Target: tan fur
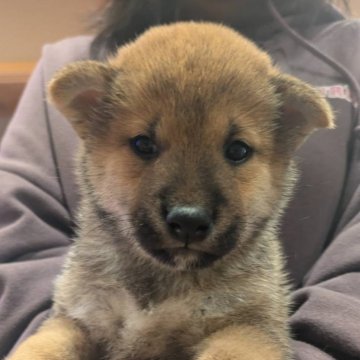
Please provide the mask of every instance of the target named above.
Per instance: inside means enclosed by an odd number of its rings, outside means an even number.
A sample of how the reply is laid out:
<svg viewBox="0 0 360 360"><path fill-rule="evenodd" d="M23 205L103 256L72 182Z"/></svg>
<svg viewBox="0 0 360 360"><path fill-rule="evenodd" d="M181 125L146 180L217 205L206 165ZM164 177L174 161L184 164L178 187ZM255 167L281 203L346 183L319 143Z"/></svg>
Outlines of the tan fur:
<svg viewBox="0 0 360 360"><path fill-rule="evenodd" d="M244 360L254 360L252 359L265 360L272 359L277 360L281 360L283 356L276 345L266 334L254 327L250 326L231 326L214 334L204 341L199 347L201 348L200 355L196 360L216 360L220 359L225 360L239 359Z"/></svg>
<svg viewBox="0 0 360 360"><path fill-rule="evenodd" d="M70 65L56 75L49 88L50 99L69 119L83 141L78 161L78 170L83 196L79 214L78 236L67 260L63 273L57 281L54 307L55 317L66 317L82 325L91 344L100 344L110 360L261 360L290 360L288 318L289 297L281 250L276 231L280 217L291 193L296 175L292 161L293 153L315 128L334 126L330 107L316 91L297 79L281 74L271 64L270 58L253 44L235 32L221 25L189 23L181 23L152 29L122 49L106 64L88 61ZM166 201L166 207L195 205L216 211L216 222L210 235L200 243L191 243L186 249L169 235L162 213ZM143 134L155 137L161 154L153 161L144 161L129 147L129 139ZM231 165L224 157L224 146L234 140L243 140L255 150L251 158L242 165ZM173 263L163 263L150 252L165 249ZM196 267L203 254L211 254L217 260L205 267ZM47 336L45 329L35 336Z"/></svg>
<svg viewBox="0 0 360 360"><path fill-rule="evenodd" d="M75 323L68 319L62 318L55 318L46 321L38 331L36 335L32 336L28 341L20 345L15 354L10 358L13 360L19 360L23 359L32 360L65 360L79 360L84 359L89 360L93 360L97 359L96 352L96 348L88 342L84 331L79 328Z"/></svg>

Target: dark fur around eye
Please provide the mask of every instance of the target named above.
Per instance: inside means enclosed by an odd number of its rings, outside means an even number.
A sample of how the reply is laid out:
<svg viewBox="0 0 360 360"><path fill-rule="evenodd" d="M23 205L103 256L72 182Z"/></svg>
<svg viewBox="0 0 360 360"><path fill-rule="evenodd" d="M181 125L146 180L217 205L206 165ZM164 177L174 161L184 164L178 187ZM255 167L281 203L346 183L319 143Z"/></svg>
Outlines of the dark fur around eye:
<svg viewBox="0 0 360 360"><path fill-rule="evenodd" d="M158 156L159 151L157 146L153 140L147 136L144 135L140 135L130 139L130 146L134 153L138 156L145 160L150 160Z"/></svg>

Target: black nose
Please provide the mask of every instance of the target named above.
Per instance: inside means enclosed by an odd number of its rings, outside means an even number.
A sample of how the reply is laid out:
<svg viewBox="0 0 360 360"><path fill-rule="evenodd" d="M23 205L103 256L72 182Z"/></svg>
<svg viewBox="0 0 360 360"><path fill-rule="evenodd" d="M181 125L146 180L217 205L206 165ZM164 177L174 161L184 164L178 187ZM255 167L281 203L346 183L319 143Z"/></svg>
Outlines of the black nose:
<svg viewBox="0 0 360 360"><path fill-rule="evenodd" d="M210 217L207 212L203 209L198 207L175 207L171 209L166 218L169 230L173 236L185 243L190 243L192 242L204 240L210 231L212 225L212 221Z"/></svg>

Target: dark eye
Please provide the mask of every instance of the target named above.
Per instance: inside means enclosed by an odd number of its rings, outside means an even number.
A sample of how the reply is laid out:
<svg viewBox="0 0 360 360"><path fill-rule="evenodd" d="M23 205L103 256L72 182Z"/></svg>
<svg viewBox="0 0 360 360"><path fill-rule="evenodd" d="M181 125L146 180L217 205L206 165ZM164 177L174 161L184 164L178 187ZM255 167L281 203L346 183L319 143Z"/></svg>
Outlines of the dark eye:
<svg viewBox="0 0 360 360"><path fill-rule="evenodd" d="M236 140L228 145L225 149L225 157L232 162L236 164L240 164L244 162L252 155L253 151L247 144L242 141L238 140Z"/></svg>
<svg viewBox="0 0 360 360"><path fill-rule="evenodd" d="M156 145L153 140L146 136L142 135L134 137L130 141L130 145L135 154L147 160L156 157L158 153L158 149Z"/></svg>

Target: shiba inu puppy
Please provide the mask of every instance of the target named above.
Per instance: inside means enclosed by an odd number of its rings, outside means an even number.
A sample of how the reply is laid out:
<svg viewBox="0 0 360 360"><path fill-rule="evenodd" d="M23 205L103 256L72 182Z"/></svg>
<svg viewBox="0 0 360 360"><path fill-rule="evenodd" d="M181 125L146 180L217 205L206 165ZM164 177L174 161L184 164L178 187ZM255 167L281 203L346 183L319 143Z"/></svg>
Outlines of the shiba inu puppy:
<svg viewBox="0 0 360 360"><path fill-rule="evenodd" d="M299 80L283 74L273 67L269 57L248 40L226 27L208 23L179 23L153 28L123 48L106 63L87 61L71 64L56 75L49 87L50 100L70 121L82 140L78 164L78 173L83 197L78 218L79 230L62 274L56 284L53 315L34 336L24 343L11 359L81 360L85 359L134 360L283 360L291 358L288 322L289 292L284 273L281 247L277 235L277 226L296 177L292 159L295 151L314 129L333 126L333 117L329 106L317 92Z"/></svg>

